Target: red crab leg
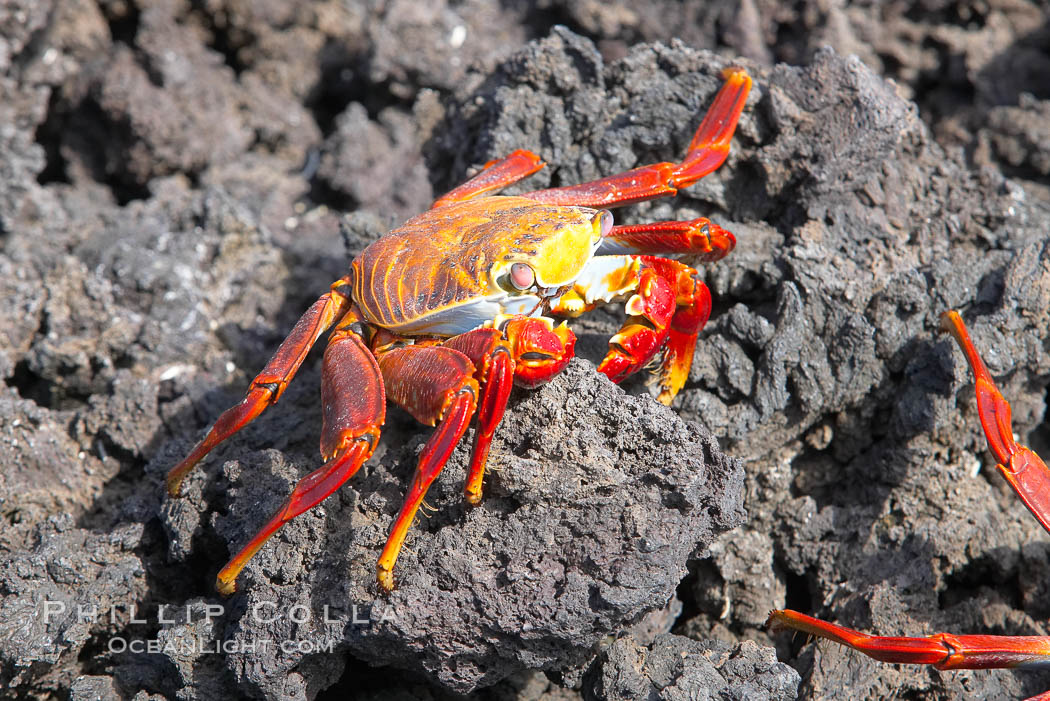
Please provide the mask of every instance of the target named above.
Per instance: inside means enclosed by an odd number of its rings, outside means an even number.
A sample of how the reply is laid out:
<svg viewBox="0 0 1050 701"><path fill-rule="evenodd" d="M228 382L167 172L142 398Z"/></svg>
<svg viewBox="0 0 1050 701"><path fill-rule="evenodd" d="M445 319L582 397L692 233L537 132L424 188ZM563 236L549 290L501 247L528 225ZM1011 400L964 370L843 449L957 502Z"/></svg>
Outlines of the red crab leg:
<svg viewBox="0 0 1050 701"><path fill-rule="evenodd" d="M705 218L699 218L689 221L670 221L614 226L606 236L596 254L602 255L613 254L639 254L662 255L685 254L701 262L713 262L724 258L736 246L736 240L732 233L716 225Z"/></svg>
<svg viewBox="0 0 1050 701"><path fill-rule="evenodd" d="M456 445L466 430L475 411L479 386L474 378L475 368L466 355L451 348L436 346L406 346L379 352L379 363L390 399L401 406L422 423L438 426L425 445L404 503L396 518L377 565L377 582L384 591L391 591L394 586L392 571L414 517L430 485L443 468Z"/></svg>
<svg viewBox="0 0 1050 701"><path fill-rule="evenodd" d="M517 150L502 159L491 161L485 164L482 171L469 180L463 183L436 200L433 204L432 209L452 203L465 200L484 194L500 190L542 169L545 165L536 154L526 150Z"/></svg>
<svg viewBox="0 0 1050 701"><path fill-rule="evenodd" d="M928 664L938 669L967 669L1006 668L1041 665L1050 667L1050 637L935 634L924 638L871 636L793 611L772 611L766 624L776 629L792 629L847 645L875 659L886 662ZM963 351L976 378L976 392L980 420L990 447L1000 463L998 467L1025 504L1041 524L1050 532L1050 471L1033 451L1013 440L1010 406L998 389L975 347L959 314L950 310L941 315L942 329L952 334Z"/></svg>
<svg viewBox="0 0 1050 701"><path fill-rule="evenodd" d="M1009 668L1050 665L1050 637L1024 636L958 635L939 633L924 637L873 636L827 622L791 610L773 610L766 623L775 631L788 629L827 639L852 648L882 662L928 664L940 670Z"/></svg>
<svg viewBox="0 0 1050 701"><path fill-rule="evenodd" d="M514 362L510 345L499 330L492 328L474 330L449 339L442 346L460 351L470 359L476 369L475 377L481 388L481 396L477 410L478 424L465 490L466 500L473 505L480 503L485 466L493 435L503 416L513 384Z"/></svg>
<svg viewBox="0 0 1050 701"><path fill-rule="evenodd" d="M513 317L502 325L502 332L496 329L477 329L449 339L442 346L453 348L465 354L478 369L475 376L483 390L478 408L478 427L465 490L467 501L475 505L480 502L486 461L494 431L501 421L514 383L530 388L547 381L562 371L574 354L575 336L565 324L553 328L549 320L541 318Z"/></svg>
<svg viewBox="0 0 1050 701"><path fill-rule="evenodd" d="M1010 405L1001 394L973 344L959 314L952 310L941 315L942 328L952 334L963 351L975 376L977 402L980 419L991 450L999 461L998 468L1025 505L1045 529L1050 533L1050 470L1035 452L1025 446L1018 444L1013 438Z"/></svg>
<svg viewBox="0 0 1050 701"><path fill-rule="evenodd" d="M325 351L322 369L322 390L323 422L321 444L322 456L328 461L298 482L286 503L257 534L218 574L216 589L225 596L236 591L236 578L245 565L271 535L291 519L315 506L347 481L372 454L385 418L385 400L383 384L378 364L356 331L359 325L356 315L350 311L333 334Z"/></svg>
<svg viewBox="0 0 1050 701"><path fill-rule="evenodd" d="M177 497L183 479L188 472L217 445L252 421L268 407L277 401L293 377L316 340L338 319L347 313L350 306L348 280L344 278L333 284L329 293L322 296L304 313L291 332L281 344L267 365L253 380L245 398L240 404L229 409L220 416L203 440L199 442L189 455L167 474L168 493Z"/></svg>
<svg viewBox="0 0 1050 701"><path fill-rule="evenodd" d="M742 68L732 67L724 70L723 75L726 80L697 130L682 162L677 164L665 162L643 166L618 174L590 182L571 186L545 189L523 194L528 198L551 204L605 207L621 206L660 197L674 195L678 189L687 187L719 167L727 157L731 140L751 87L751 78Z"/></svg>

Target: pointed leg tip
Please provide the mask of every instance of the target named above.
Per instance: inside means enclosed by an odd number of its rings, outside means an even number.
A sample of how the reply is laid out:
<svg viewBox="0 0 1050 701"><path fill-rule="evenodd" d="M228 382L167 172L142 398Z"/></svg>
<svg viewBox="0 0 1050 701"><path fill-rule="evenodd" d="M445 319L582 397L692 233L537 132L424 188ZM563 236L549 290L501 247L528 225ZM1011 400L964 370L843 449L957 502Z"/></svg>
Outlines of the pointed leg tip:
<svg viewBox="0 0 1050 701"><path fill-rule="evenodd" d="M179 498L181 495L181 487L187 470L180 470L181 465L171 471L166 478L166 488L168 496L172 498Z"/></svg>
<svg viewBox="0 0 1050 701"><path fill-rule="evenodd" d="M730 65L722 70L722 78L728 82L737 82L742 83L744 82L751 83L751 78L747 71L742 66L734 65Z"/></svg>
<svg viewBox="0 0 1050 701"><path fill-rule="evenodd" d="M216 580L216 590L224 597L229 597L237 592L236 578L230 579L228 580L220 573Z"/></svg>
<svg viewBox="0 0 1050 701"><path fill-rule="evenodd" d="M388 594L392 592L395 586L392 571L380 565L377 565L376 575L377 577L377 583L380 589L383 593Z"/></svg>
<svg viewBox="0 0 1050 701"><path fill-rule="evenodd" d="M946 310L940 314L940 326L942 331L956 335L963 323L959 313L955 310Z"/></svg>

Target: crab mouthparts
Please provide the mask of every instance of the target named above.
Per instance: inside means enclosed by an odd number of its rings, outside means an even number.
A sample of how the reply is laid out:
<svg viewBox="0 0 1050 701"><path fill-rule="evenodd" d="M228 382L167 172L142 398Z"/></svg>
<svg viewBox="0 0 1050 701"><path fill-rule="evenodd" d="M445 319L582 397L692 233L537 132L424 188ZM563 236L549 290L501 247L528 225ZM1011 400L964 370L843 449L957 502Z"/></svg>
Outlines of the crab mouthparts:
<svg viewBox="0 0 1050 701"><path fill-rule="evenodd" d="M549 354L534 351L530 352L523 353L519 356L519 360L526 360L541 361L550 359L552 356Z"/></svg>

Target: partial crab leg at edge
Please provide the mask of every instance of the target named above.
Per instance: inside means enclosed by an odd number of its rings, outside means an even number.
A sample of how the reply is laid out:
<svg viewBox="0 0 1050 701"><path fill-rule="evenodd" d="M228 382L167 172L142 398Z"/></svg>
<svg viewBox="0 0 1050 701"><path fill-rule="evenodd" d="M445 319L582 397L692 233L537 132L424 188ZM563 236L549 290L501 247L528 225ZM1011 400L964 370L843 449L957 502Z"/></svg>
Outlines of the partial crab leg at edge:
<svg viewBox="0 0 1050 701"><path fill-rule="evenodd" d="M935 634L927 637L902 637L869 635L789 610L773 610L766 623L774 630L794 630L837 642L883 662L928 664L942 670L1008 668L1050 665L1050 636L1011 636ZM948 311L941 316L942 329L952 334L963 351L975 376L976 392L981 423L990 447L999 461L999 469L1038 521L1050 532L1050 471L1038 455L1013 439L1009 404L999 391L970 338L964 323L956 311ZM1050 699L1050 691L1033 698Z"/></svg>
<svg viewBox="0 0 1050 701"><path fill-rule="evenodd" d="M959 314L953 310L942 314L941 320L942 328L952 334L964 352L975 376L977 402L980 419L991 450L998 460L998 469L1041 525L1050 533L1050 470L1039 456L1028 447L1018 444L1013 438L1010 405L1001 394L973 344Z"/></svg>
<svg viewBox="0 0 1050 701"><path fill-rule="evenodd" d="M924 637L874 636L830 623L790 610L777 610L771 612L766 624L774 630L794 630L833 641L851 648L879 661L893 663L928 664L940 670L1017 668L1050 665L1050 637L1032 636L957 635L945 633L939 633Z"/></svg>

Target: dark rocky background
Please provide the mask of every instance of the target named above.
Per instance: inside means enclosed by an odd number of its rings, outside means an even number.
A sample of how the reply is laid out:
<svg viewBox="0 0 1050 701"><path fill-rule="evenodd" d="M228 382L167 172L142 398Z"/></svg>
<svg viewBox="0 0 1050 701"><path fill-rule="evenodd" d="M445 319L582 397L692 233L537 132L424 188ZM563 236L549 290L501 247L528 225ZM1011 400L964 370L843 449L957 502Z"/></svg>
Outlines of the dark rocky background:
<svg viewBox="0 0 1050 701"><path fill-rule="evenodd" d="M1005 671L948 673L910 666L880 665L849 651L765 634L767 609L787 605L883 635L952 631L1050 635L1050 541L997 476L978 427L970 375L958 350L936 330L939 311L958 306L1012 404L1018 436L1050 456L1045 410L1050 361L1050 13L1045 2L995 0L904 3L772 2L250 2L243 0L14 0L0 4L0 503L0 686L10 698L252 698L513 699L1019 697L1050 688L1050 674ZM460 496L466 450L456 451L398 565L399 590L384 599L372 583L374 562L426 431L392 411L378 455L340 494L283 529L244 572L244 592L224 603L212 590L215 572L317 462L319 358L312 355L279 405L206 461L176 502L163 497L162 476L241 393L300 314L364 245L493 158L524 146L549 162L529 186L569 183L681 154L730 62L745 64L757 80L726 166L674 200L619 210L621 220L711 215L738 235L737 251L705 272L717 302L686 388L670 412L650 400L637 382L625 394L578 361L546 388L516 393L496 442L483 506L467 511ZM618 322L615 310L579 320L582 355L593 360ZM159 640L162 652L122 652L114 640ZM254 607L287 615L260 622Z"/></svg>

